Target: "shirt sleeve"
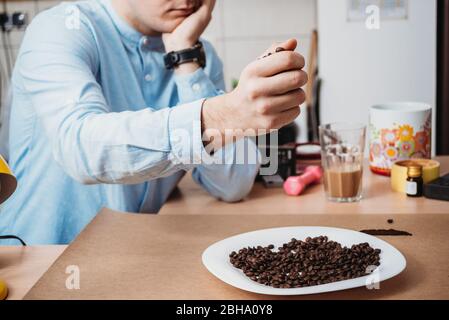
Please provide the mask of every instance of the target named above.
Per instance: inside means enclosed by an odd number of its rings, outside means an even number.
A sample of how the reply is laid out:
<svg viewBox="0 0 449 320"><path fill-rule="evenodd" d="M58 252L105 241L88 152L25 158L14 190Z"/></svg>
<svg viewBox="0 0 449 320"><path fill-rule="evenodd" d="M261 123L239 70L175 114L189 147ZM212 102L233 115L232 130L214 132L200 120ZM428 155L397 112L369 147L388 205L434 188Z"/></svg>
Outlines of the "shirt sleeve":
<svg viewBox="0 0 449 320"><path fill-rule="evenodd" d="M194 169L192 175L194 180L213 196L221 200L228 202L236 202L242 200L251 190L260 166L260 155L257 147L253 139L245 138L233 143L227 145L211 157L203 151L203 163ZM208 42L204 42L206 51L210 77L207 77L202 69L197 70L194 74L177 78L179 96L188 101L200 97L198 96L207 97L221 94L225 91L225 86L223 72L223 65L213 49ZM191 90L195 87L197 90Z"/></svg>
<svg viewBox="0 0 449 320"><path fill-rule="evenodd" d="M65 28L63 15L48 16L45 12L33 20L27 31L21 51L18 57L13 78L14 90L18 90L31 101L38 120L42 123L51 145L54 158L69 175L83 183L117 183L132 184L170 175L179 170L189 170L199 163L205 151L201 141L201 108L204 101L200 99L171 108L154 111L149 108L138 111L112 112L105 100L95 74L98 69L98 54L94 37L89 29L88 21L81 20L81 27L76 29Z"/></svg>

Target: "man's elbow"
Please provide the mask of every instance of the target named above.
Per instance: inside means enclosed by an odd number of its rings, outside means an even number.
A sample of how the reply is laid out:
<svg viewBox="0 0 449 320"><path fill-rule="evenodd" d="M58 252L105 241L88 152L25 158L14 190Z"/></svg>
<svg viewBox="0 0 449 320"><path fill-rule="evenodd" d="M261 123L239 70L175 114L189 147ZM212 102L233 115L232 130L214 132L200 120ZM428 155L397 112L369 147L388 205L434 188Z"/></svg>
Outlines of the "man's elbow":
<svg viewBox="0 0 449 320"><path fill-rule="evenodd" d="M219 199L223 201L229 203L234 203L239 202L243 200L251 193L258 170L258 166L257 168L251 176L244 181L238 181L229 188Z"/></svg>
<svg viewBox="0 0 449 320"><path fill-rule="evenodd" d="M233 188L233 190L226 193L219 197L221 201L223 201L227 203L236 203L242 201L248 196L252 189L252 185L251 183L251 187L246 189L240 188Z"/></svg>

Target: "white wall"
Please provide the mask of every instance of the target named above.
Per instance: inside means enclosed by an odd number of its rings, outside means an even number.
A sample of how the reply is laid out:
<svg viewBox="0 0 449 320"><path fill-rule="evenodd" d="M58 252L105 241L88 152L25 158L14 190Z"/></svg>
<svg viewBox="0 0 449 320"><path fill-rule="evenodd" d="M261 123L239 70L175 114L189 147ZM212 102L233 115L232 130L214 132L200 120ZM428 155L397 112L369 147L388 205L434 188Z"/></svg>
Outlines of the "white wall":
<svg viewBox="0 0 449 320"><path fill-rule="evenodd" d="M368 108L374 104L393 101L419 101L428 103L435 107L436 93L436 0L409 0L409 20L381 21L380 30L368 30L365 26L365 22L347 22L346 16L347 8L347 0L318 0L319 58L320 75L323 79L321 97L321 121L325 123L339 121L351 121L368 123Z"/></svg>

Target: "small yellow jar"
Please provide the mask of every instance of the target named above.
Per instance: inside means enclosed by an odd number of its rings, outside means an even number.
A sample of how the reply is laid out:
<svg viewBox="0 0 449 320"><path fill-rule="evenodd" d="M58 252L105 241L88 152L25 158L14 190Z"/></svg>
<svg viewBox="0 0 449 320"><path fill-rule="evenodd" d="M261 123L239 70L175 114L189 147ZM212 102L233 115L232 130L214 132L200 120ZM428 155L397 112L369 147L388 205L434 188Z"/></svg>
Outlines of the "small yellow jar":
<svg viewBox="0 0 449 320"><path fill-rule="evenodd" d="M424 183L425 184L434 180L440 177L440 163L434 160L420 159L415 159L411 160L399 161L393 165L391 173L391 186L393 190L397 192L406 193L407 171L408 166L421 166L423 169L423 173L422 175Z"/></svg>

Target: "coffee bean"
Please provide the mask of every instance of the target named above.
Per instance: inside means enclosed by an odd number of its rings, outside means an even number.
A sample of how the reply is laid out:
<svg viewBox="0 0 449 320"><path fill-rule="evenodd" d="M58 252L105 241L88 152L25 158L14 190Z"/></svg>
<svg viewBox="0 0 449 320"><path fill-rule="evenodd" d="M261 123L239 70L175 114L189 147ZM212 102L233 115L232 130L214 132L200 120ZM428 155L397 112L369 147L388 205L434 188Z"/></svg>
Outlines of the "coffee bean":
<svg viewBox="0 0 449 320"><path fill-rule="evenodd" d="M338 242L330 241L326 235L314 238L308 237L304 242L294 238L289 242L284 244L274 251L275 245L242 248L238 252L232 251L229 256L231 264L235 267L242 270L247 277L258 283L276 288L298 288L335 282L365 276L368 266L379 266L381 250L372 248L367 242L351 246L351 248L343 247Z"/></svg>

